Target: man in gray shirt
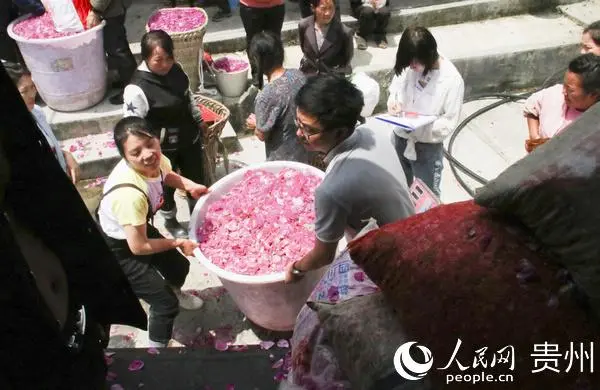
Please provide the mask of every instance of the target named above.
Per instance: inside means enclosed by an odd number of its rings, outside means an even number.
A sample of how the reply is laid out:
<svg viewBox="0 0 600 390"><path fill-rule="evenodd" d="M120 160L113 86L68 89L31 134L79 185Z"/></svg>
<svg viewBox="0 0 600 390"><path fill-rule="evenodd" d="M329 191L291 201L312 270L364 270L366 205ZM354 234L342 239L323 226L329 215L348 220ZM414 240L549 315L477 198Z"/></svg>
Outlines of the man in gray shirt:
<svg viewBox="0 0 600 390"><path fill-rule="evenodd" d="M325 178L315 192L315 210L316 214L315 231L316 235L314 247L306 256L288 267L285 278L289 283L300 279L304 272L322 267L333 261L339 241L347 231L351 238L371 217L383 225L411 216L414 212L405 175L392 143L393 135L391 131L372 131L366 124L356 127L364 103L361 92L348 80L334 75L319 75L309 79L296 96L296 116L297 134L303 141L307 150L326 153L325 161L328 165Z"/></svg>

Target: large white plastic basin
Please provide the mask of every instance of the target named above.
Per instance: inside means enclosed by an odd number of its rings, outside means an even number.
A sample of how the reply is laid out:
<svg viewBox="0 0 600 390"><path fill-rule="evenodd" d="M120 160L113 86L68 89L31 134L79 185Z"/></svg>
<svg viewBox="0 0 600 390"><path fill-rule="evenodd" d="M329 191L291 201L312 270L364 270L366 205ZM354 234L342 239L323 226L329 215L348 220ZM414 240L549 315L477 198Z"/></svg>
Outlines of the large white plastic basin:
<svg viewBox="0 0 600 390"><path fill-rule="evenodd" d="M273 274L253 276L237 274L218 267L205 257L200 249L195 249L194 254L197 260L210 271L216 274L239 308L252 322L264 328L277 331L286 331L293 330L297 315L317 283L325 272L326 267L307 273L305 277L297 283L289 284L284 283L285 276L284 272ZM308 165L296 162L280 161L273 161L247 166L224 177L212 186L210 194L199 199L193 211L190 221L190 236L197 240L196 228L201 226L209 206L242 180L245 173L251 170L265 170L273 172L278 172L286 168L296 169L305 173L323 177L325 173L318 169ZM340 245L346 245L344 240Z"/></svg>
<svg viewBox="0 0 600 390"><path fill-rule="evenodd" d="M70 36L47 39L26 39L14 33L13 27L17 24L31 15L25 15L12 22L7 29L9 36L16 41L40 95L46 104L53 109L60 111L77 111L93 106L102 100L106 91L106 65L102 31L105 25L104 21L99 25L83 32Z"/></svg>

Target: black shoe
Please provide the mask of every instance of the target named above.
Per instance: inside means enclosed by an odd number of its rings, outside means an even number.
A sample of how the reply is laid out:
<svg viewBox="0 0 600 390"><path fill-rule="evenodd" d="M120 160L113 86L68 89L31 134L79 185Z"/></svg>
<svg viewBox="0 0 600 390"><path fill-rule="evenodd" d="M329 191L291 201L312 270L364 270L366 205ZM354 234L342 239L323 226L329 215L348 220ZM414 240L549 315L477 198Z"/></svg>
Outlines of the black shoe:
<svg viewBox="0 0 600 390"><path fill-rule="evenodd" d="M113 105L121 105L124 103L123 98L123 90L121 90L109 98L109 102Z"/></svg>
<svg viewBox="0 0 600 390"><path fill-rule="evenodd" d="M222 10L220 10L212 17L212 21L214 22L218 22L223 20L232 16L232 14L233 13Z"/></svg>
<svg viewBox="0 0 600 390"><path fill-rule="evenodd" d="M174 238L178 238L182 239L184 238L188 238L188 232L180 224L175 218L167 218L164 225L166 229Z"/></svg>
<svg viewBox="0 0 600 390"><path fill-rule="evenodd" d="M124 89L126 85L121 81L113 81L111 84L111 88L116 89L124 90L122 89Z"/></svg>

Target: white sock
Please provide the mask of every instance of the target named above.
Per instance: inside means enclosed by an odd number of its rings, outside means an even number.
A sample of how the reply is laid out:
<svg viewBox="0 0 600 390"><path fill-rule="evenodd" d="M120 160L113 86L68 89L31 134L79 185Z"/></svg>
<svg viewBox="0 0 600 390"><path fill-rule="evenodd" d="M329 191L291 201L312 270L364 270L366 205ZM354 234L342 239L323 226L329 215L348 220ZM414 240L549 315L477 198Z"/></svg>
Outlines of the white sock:
<svg viewBox="0 0 600 390"><path fill-rule="evenodd" d="M167 347L167 343L157 342L149 339L149 347L152 348L165 348Z"/></svg>

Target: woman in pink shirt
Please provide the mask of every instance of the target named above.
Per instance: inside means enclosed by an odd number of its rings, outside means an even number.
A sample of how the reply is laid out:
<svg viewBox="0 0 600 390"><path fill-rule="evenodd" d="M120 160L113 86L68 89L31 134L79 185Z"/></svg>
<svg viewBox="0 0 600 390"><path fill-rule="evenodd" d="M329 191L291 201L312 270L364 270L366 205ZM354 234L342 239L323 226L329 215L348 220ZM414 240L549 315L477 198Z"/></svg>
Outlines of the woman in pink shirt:
<svg viewBox="0 0 600 390"><path fill-rule="evenodd" d="M240 0L240 16L246 33L247 51L250 46L250 43L255 35L263 31L270 31L280 37L285 14L285 6L283 0ZM252 78L252 84L260 88L262 85L262 79L263 75L258 72L257 68L252 59L250 59Z"/></svg>
<svg viewBox="0 0 600 390"><path fill-rule="evenodd" d="M526 142L526 148L529 152L563 130L581 115L585 111L597 102L600 97L600 58L591 53L580 56L571 61L565 74L564 83L555 85L535 93L529 97L525 103L524 114L527 119L529 138Z"/></svg>

